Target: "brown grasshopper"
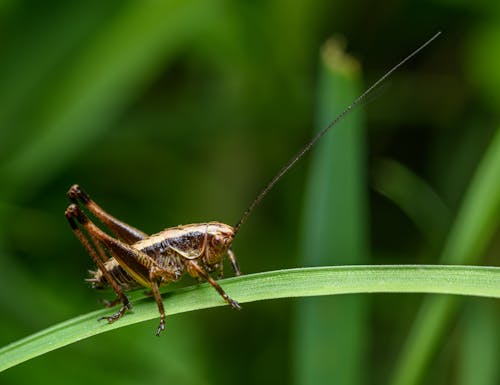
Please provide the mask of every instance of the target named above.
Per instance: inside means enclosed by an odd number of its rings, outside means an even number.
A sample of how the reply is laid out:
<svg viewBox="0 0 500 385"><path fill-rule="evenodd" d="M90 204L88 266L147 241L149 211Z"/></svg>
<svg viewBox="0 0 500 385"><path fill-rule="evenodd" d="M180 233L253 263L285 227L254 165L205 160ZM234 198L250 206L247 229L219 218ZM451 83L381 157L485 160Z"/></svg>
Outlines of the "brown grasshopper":
<svg viewBox="0 0 500 385"><path fill-rule="evenodd" d="M112 301L105 301L105 305L110 307L122 302L121 308L115 314L99 318L112 323L124 315L131 305L124 292L141 287L149 288L157 304L160 315L160 323L156 333L157 337L165 328L165 312L159 286L180 280L186 272L191 276L208 282L233 309L241 309L240 305L226 294L224 290L210 274L216 272L222 277L223 256L227 255L236 275L242 275L231 247L234 238L250 214L272 188L295 163L332 127L342 119L372 91L395 71L433 41L441 33L439 32L387 72L355 100L326 127L309 142L288 162L264 188L247 209L234 227L220 222L212 222L192 224L168 228L156 234L148 235L110 215L94 202L84 190L77 185L73 185L68 192L71 203L66 210L65 215L74 233L90 255L98 268L87 281L91 282L94 288L103 288L111 286L118 297ZM86 209L107 227L116 237L112 237L100 229L87 216L81 208Z"/></svg>

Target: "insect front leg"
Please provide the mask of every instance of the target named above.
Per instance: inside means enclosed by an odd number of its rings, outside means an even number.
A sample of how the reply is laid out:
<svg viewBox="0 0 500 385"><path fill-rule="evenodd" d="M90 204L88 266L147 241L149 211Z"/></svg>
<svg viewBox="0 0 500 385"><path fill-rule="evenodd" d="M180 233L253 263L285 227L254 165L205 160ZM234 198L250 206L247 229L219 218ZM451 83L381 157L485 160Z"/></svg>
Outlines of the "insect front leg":
<svg viewBox="0 0 500 385"><path fill-rule="evenodd" d="M194 260L189 260L187 264L187 270L190 275L194 277L200 277L207 281L212 287L214 287L224 300L233 308L238 310L242 309L238 302L229 297L227 294L217 282Z"/></svg>
<svg viewBox="0 0 500 385"><path fill-rule="evenodd" d="M233 251L230 249L228 249L227 252L229 259L234 271L236 276L240 276L242 274L240 270L239 266Z"/></svg>

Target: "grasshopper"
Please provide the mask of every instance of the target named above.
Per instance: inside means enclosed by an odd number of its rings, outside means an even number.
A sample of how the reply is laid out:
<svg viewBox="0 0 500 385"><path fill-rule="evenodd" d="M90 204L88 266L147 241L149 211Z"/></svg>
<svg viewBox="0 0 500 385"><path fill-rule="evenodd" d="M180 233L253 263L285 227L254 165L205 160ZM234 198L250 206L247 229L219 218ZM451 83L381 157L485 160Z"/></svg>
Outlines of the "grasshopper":
<svg viewBox="0 0 500 385"><path fill-rule="evenodd" d="M241 309L240 305L228 295L213 277L211 273L218 273L218 277L222 277L223 259L226 254L237 277L241 274L236 258L231 248L232 242L249 215L275 185L313 146L317 141L342 119L370 93L394 72L432 42L441 33L439 32L387 72L357 98L326 127L315 136L283 167L255 198L234 227L220 222L197 223L168 228L156 234L149 235L119 220L106 212L78 185L71 186L67 194L71 202L65 211L65 215L75 235L93 259L98 269L91 272L91 278L87 279L95 289L111 287L118 297L112 301L103 301L108 308L121 303L120 309L113 314L99 319L112 323L122 317L132 305L124 292L141 287L147 287L157 303L160 316L160 323L156 332L157 337L165 328L165 311L159 287L179 280L186 273L195 278L206 281L216 290L225 302L235 309ZM95 225L85 213L84 208L94 216L116 236L112 237Z"/></svg>

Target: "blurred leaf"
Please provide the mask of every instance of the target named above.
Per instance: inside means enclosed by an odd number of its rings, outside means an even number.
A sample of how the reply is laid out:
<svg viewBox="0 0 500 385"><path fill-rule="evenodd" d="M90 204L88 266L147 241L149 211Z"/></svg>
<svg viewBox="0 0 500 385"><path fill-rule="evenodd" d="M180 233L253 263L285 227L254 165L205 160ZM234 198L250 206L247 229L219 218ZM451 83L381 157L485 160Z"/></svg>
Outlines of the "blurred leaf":
<svg viewBox="0 0 500 385"><path fill-rule="evenodd" d="M443 239L449 223L451 219L451 214L449 210L441 199L436 193L426 182L411 171L399 163L392 160L384 159L377 162L374 169L374 189L392 201L411 219L428 241L435 245L439 244Z"/></svg>
<svg viewBox="0 0 500 385"><path fill-rule="evenodd" d="M0 162L15 154L17 147L24 141L29 140L30 135L37 132L38 127L27 113L38 106L53 86L60 73L65 71L72 54L77 54L85 40L112 15L112 10L116 9L116 0L103 3L94 0L83 3L71 1L48 5L45 4L21 9L13 15L5 26L5 36L11 37L1 45L0 54L2 58L0 66L0 127L8 128L0 131Z"/></svg>
<svg viewBox="0 0 500 385"><path fill-rule="evenodd" d="M5 17L10 15L11 13L15 8L15 6L19 4L19 2L14 0L1 0L0 3L0 19L2 22L4 18L5 20Z"/></svg>
<svg viewBox="0 0 500 385"><path fill-rule="evenodd" d="M469 77L475 85L479 86L482 92L480 96L484 97L484 102L490 104L493 108L497 109L500 104L500 71L498 71L500 64L500 27L497 19L493 19L490 23L484 24L475 30L469 39L468 46L468 55L467 60ZM500 15L500 9L497 2L497 7Z"/></svg>
<svg viewBox="0 0 500 385"><path fill-rule="evenodd" d="M305 266L317 266L333 264L359 264L367 261L367 210L365 178L365 151L364 134L361 110L357 109L332 129L330 133L319 143L312 156L303 215L301 249L301 264ZM368 350L367 315L367 298L358 296L341 297L311 298L298 302L295 310L294 377L296 384L324 384L334 377L337 384L362 384L366 382L366 369L365 354ZM317 132L322 129L361 93L359 63L344 53L340 43L332 39L323 47L318 91Z"/></svg>
<svg viewBox="0 0 500 385"><path fill-rule="evenodd" d="M490 267L414 265L406 266L365 266L359 265L294 269L268 272L238 277L219 281L229 295L242 303L269 299L338 294L388 292L459 294L500 298L500 268ZM58 348L95 335L142 321L158 318L158 311L155 303L150 299L140 299L132 302L135 310L113 324L97 323L96 319L110 313L109 309L100 310L77 317L59 324L6 346L0 349L0 372L20 363ZM207 283L196 287L189 287L166 294L167 300L166 315L225 305L218 294Z"/></svg>
<svg viewBox="0 0 500 385"><path fill-rule="evenodd" d="M500 147L500 128L496 133L477 169L449 235L441 256L441 263L466 264L476 263L484 252L496 231L498 225L500 209ZM423 376L426 367L438 345L445 331L451 316L455 311L459 300L455 297L434 297L427 298L424 303L413 326L397 365L392 385L406 385L417 384Z"/></svg>
<svg viewBox="0 0 500 385"><path fill-rule="evenodd" d="M460 364L458 366L458 384L465 385L473 384L476 385L494 385L499 383L500 375L498 364L499 358L499 352L498 345L500 341L500 335L498 326L500 321L496 309L496 303L481 301L472 301L465 306L464 329L464 336L462 347Z"/></svg>
<svg viewBox="0 0 500 385"><path fill-rule="evenodd" d="M37 128L26 144L13 155L11 160L0 169L0 176L11 193L25 191L41 182L45 182L77 152L87 147L100 133L167 62L179 48L198 35L217 14L216 2L174 0L166 1L146 0L138 2L132 1L125 4L121 10L90 38L86 46L81 49L40 100L40 104L30 117L30 123Z"/></svg>

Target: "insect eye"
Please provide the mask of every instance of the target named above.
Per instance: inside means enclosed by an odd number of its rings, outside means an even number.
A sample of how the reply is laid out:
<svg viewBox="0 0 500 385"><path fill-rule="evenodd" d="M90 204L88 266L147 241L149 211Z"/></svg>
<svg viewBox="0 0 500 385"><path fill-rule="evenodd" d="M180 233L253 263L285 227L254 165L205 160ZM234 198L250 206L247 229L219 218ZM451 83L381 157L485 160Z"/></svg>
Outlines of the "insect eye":
<svg viewBox="0 0 500 385"><path fill-rule="evenodd" d="M212 238L212 242L213 246L219 249L224 247L226 245L225 238L220 236L215 236Z"/></svg>

